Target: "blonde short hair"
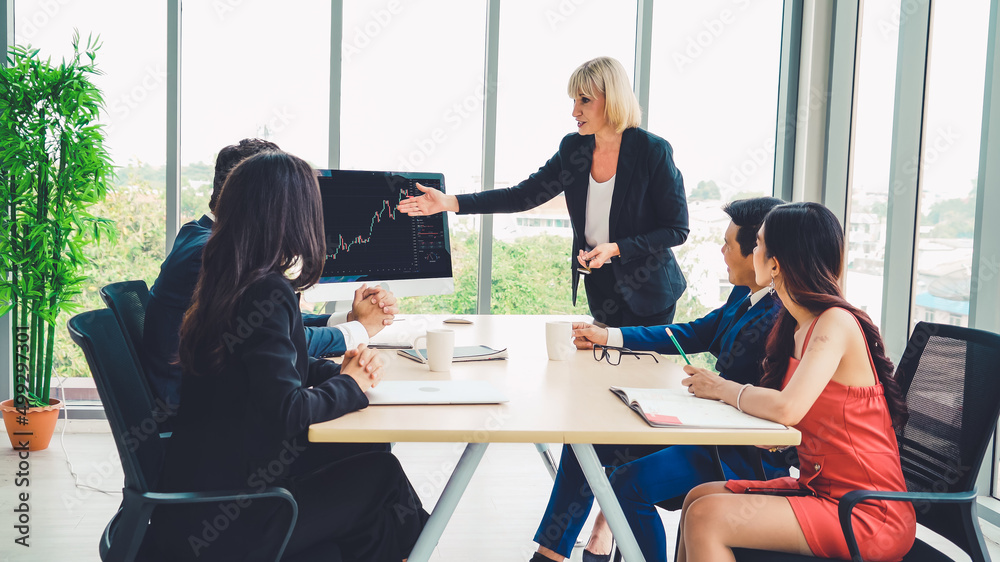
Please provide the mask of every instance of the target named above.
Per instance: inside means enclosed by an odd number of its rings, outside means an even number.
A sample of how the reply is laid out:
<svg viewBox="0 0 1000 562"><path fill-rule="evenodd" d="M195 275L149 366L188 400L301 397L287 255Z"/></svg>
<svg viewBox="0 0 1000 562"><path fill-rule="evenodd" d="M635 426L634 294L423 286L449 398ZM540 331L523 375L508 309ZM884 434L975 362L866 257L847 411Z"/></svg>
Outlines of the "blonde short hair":
<svg viewBox="0 0 1000 562"><path fill-rule="evenodd" d="M593 98L598 92L605 97L605 117L615 128L617 133L622 133L626 128L637 127L641 124L642 109L633 91L625 69L619 61L610 57L599 57L581 64L571 75L568 86L568 94L572 98L582 95Z"/></svg>

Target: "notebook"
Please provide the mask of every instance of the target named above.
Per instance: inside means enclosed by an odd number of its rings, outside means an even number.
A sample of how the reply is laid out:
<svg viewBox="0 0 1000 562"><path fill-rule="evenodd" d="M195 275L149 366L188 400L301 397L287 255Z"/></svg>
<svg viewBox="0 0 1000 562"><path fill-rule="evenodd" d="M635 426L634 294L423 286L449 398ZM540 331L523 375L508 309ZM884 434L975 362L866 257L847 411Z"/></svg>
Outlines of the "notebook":
<svg viewBox="0 0 1000 562"><path fill-rule="evenodd" d="M740 429L787 429L784 425L747 414L721 401L697 398L685 389L654 389L628 388L612 386L610 390L618 396L652 427L678 427Z"/></svg>
<svg viewBox="0 0 1000 562"><path fill-rule="evenodd" d="M508 356L506 348L499 350L494 349L484 345L476 346L458 346L454 350L453 362L463 362L508 359ZM419 349L420 355L413 349L397 350L398 354L409 359L422 363L427 363L424 359L427 353L427 349Z"/></svg>
<svg viewBox="0 0 1000 562"><path fill-rule="evenodd" d="M508 398L492 384L486 381L468 380L445 380L441 381L383 381L376 387L366 391L370 405L429 405L452 404L495 404L509 402Z"/></svg>

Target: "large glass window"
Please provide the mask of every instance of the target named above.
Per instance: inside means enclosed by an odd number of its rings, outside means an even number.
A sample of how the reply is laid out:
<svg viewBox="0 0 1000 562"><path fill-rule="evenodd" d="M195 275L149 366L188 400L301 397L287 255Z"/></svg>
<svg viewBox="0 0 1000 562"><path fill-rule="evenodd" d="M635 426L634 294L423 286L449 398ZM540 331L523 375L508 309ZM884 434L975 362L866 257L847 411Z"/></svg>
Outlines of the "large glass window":
<svg viewBox="0 0 1000 562"><path fill-rule="evenodd" d="M327 166L329 141L330 36L331 14L329 3L319 0L300 1L281 5L280 10L272 3L257 0L244 2L184 2L182 33L182 80L181 223L196 219L206 212L213 185L215 156L221 148L249 137L264 138L320 168Z"/></svg>
<svg viewBox="0 0 1000 562"><path fill-rule="evenodd" d="M916 269L911 317L914 323L927 317L938 323L968 326L975 213L975 190L978 172L990 2L982 0L974 2L935 3L932 14L926 108L920 169L921 185Z"/></svg>
<svg viewBox="0 0 1000 562"><path fill-rule="evenodd" d="M486 1L395 1L370 0L344 3L344 22L341 149L341 166L346 169L444 172L447 193L473 193L481 188L486 10ZM405 313L475 313L477 281L479 217L449 215L453 265L456 289L455 295L406 299L401 306Z"/></svg>
<svg viewBox="0 0 1000 562"><path fill-rule="evenodd" d="M866 0L862 7L857 76L858 83L853 158L850 213L847 238L848 244L846 287L848 300L869 314L877 326L881 323L885 244L896 67L899 27L891 23L899 20L900 0Z"/></svg>
<svg viewBox="0 0 1000 562"><path fill-rule="evenodd" d="M496 171L496 188L510 187L527 178L556 153L561 139L576 128L567 86L571 73L582 63L599 56L610 56L618 59L631 75L634 65L636 4L611 0L603 0L584 3L513 0L501 4ZM582 284L576 309L572 306L570 276L572 233L564 197L560 195L537 208L521 213L494 216L493 268L491 294L491 311L496 314L589 314Z"/></svg>
<svg viewBox="0 0 1000 562"><path fill-rule="evenodd" d="M674 150L674 160L683 175L688 198L691 232L685 245L674 249L688 282L688 290L678 302L676 321L694 320L725 302L731 289L726 267L719 251L729 219L721 207L730 200L772 195L782 17L781 2L734 2L727 0L696 2L669 0L654 4L650 84L649 130L670 142Z"/></svg>
<svg viewBox="0 0 1000 562"><path fill-rule="evenodd" d="M91 280L75 300L82 310L104 308L98 290L108 283L132 279L154 280L164 256L165 227L166 57L165 8L159 3L130 2L125 0L108 0L97 4L35 1L26 0L15 3L14 24L14 43L32 45L55 62L72 54L71 38L77 28L85 41L88 34L99 35L103 45L97 53L96 62L104 74L92 78L103 92L107 109L102 118L108 135L107 145L117 169L117 176L105 202L92 208L93 215L115 220L118 232L118 242L105 241L88 249L87 256L91 261L81 272ZM65 329L56 329L54 372L56 377L69 377L61 383L67 400L98 400L92 384L79 378L91 376L79 347L72 343ZM57 326L65 326L68 316L57 319Z"/></svg>

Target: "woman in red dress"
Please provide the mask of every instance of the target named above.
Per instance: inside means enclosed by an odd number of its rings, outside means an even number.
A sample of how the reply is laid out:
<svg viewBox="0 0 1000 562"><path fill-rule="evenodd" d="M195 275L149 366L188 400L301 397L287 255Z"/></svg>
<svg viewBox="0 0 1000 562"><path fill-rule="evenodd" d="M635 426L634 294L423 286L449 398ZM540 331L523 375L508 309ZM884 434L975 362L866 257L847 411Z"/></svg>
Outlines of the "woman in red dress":
<svg viewBox="0 0 1000 562"><path fill-rule="evenodd" d="M838 520L838 500L852 489L905 491L894 427L902 427L908 413L878 330L866 313L849 304L843 297L838 283L843 270L844 240L842 228L831 211L817 203L792 203L773 208L759 232L753 260L758 284L771 286L785 307L769 337L761 386L738 385L703 369L685 367L691 376L682 382L698 397L720 399L748 413L795 427L803 436L799 447L800 475L767 481L736 481L707 483L693 489L687 496L682 513L678 560L684 562L733 560L733 546L835 558L851 559ZM916 527L914 509L909 502L872 501L860 504L853 510L853 526L864 560L899 561L912 545Z"/></svg>

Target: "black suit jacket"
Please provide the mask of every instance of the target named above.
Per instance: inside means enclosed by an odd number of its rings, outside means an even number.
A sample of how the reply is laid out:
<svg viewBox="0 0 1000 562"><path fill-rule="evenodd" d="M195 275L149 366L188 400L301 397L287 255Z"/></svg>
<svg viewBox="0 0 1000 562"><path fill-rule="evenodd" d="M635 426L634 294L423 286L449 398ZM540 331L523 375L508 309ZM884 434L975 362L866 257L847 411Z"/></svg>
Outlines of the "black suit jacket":
<svg viewBox="0 0 1000 562"><path fill-rule="evenodd" d="M179 342L179 332L185 312L189 308L202 265L202 254L212 230L213 220L205 214L199 220L186 223L179 231L170 253L161 266L160 274L149 291L150 295L145 318L142 348L147 360L147 377L156 394L168 404L175 407L179 403L182 372L176 361ZM314 315L304 314L303 318L309 354L316 357L338 352L343 353L346 348L343 335L338 329L326 327L327 315Z"/></svg>
<svg viewBox="0 0 1000 562"><path fill-rule="evenodd" d="M621 256L612 260L611 264L622 300L634 314L647 315L662 311L674 304L686 288L686 282L671 249L685 241L689 232L687 207L682 175L673 163L671 146L666 140L638 128L624 130L616 171L616 177L609 218L609 240L618 244ZM546 164L524 181L513 187L457 196L461 214L508 213L532 209L564 192L574 234L571 267L574 305L576 300L579 278L575 257L585 244L587 195L594 148L594 136L572 133L563 138L558 151Z"/></svg>
<svg viewBox="0 0 1000 562"><path fill-rule="evenodd" d="M182 491L249 489L288 485L291 467L309 445L306 433L309 425L366 407L369 401L353 379L340 373L336 363L307 356L304 331L296 296L287 280L274 273L250 286L243 297L232 327L223 338L228 350L221 370L201 377L185 371L180 409L168 444L159 490ZM221 512L215 503L191 506L159 508L154 516L155 542L181 559L192 557L186 539L178 543L176 537L202 536L203 521L210 521ZM260 542L247 539L270 531L268 510L245 509L233 526L212 543L213 552L229 552L235 561L249 557L246 547Z"/></svg>

